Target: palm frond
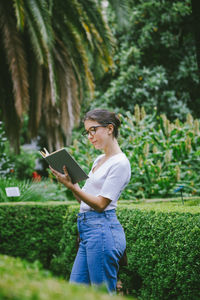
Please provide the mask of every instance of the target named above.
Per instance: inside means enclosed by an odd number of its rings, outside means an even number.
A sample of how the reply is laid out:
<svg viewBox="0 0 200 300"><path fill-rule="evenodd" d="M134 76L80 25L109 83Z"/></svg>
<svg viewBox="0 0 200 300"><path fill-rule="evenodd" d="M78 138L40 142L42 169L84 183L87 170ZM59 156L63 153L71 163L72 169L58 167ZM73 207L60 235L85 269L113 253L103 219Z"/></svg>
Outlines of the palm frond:
<svg viewBox="0 0 200 300"><path fill-rule="evenodd" d="M75 123L77 126L80 118L80 96L78 92L78 84L80 79L75 74L73 65L71 61L70 57L61 41L58 41L59 46L59 52L55 50L55 57L57 61L58 77L60 78L59 82L60 94L60 100L61 122L61 127L64 134L67 137L68 141Z"/></svg>
<svg viewBox="0 0 200 300"><path fill-rule="evenodd" d="M56 73L54 64L54 60L52 56L50 51L48 51L47 56L48 61L49 77L51 93L51 98L53 106L58 100L58 96L59 98L57 91L58 88L57 85Z"/></svg>
<svg viewBox="0 0 200 300"><path fill-rule="evenodd" d="M47 61L45 48L42 41L40 32L39 31L36 24L35 23L33 18L29 7L27 4L28 1L25 1L24 7L26 23L27 24L28 34L30 40L36 57L39 63L44 65L47 64Z"/></svg>
<svg viewBox="0 0 200 300"><path fill-rule="evenodd" d="M101 10L99 8L93 0L88 0L86 1L80 0L79 7L79 14L82 14L83 18L87 25L86 30L91 33L94 49L93 53L95 53L96 58L101 58L101 63L103 62L103 65L101 64L100 65L105 66L109 67L113 65L113 62L112 57L114 45L115 43L113 37L109 28L106 22L103 17Z"/></svg>
<svg viewBox="0 0 200 300"><path fill-rule="evenodd" d="M53 35L50 15L46 2L37 0L30 0L24 2L24 6L26 21L27 21L28 29L30 33L30 37L35 53L39 60L39 63L48 65L48 61L47 52L52 48L53 42Z"/></svg>
<svg viewBox="0 0 200 300"><path fill-rule="evenodd" d="M31 57L32 61L30 72L30 79L31 77L30 84L30 98L29 119L29 128L30 138L33 138L37 136L38 131L42 114L43 91L43 67L37 63L33 55L32 59Z"/></svg>
<svg viewBox="0 0 200 300"><path fill-rule="evenodd" d="M92 95L94 91L94 83L93 76L89 67L89 65L88 56L85 48L81 38L75 27L70 23L66 21L67 26L71 33L73 37L73 47L77 49L78 49L79 58L84 69L85 79L89 88L89 92L90 91Z"/></svg>
<svg viewBox="0 0 200 300"><path fill-rule="evenodd" d="M9 66L11 74L13 84L13 88L15 101L15 108L18 115L21 119L24 112L27 111L29 103L28 82L28 78L26 56L24 46L21 35L16 28L16 25L13 20L12 16L9 12L9 8L4 5L0 5L2 30L3 32L3 40L7 55L7 59Z"/></svg>
<svg viewBox="0 0 200 300"><path fill-rule="evenodd" d="M11 147L15 150L16 153L18 153L19 147L20 130L21 126L21 121L17 115L16 112L14 101L13 93L12 88L13 90L12 80L6 59L5 58L5 53L6 49L4 49L3 42L1 38L0 40L0 64L1 68L0 77L0 89L1 93L0 106L0 119L4 121L5 125L6 134L9 139Z"/></svg>
<svg viewBox="0 0 200 300"><path fill-rule="evenodd" d="M37 28L41 35L44 46L51 48L51 47L53 43L53 33L51 24L51 20L48 8L47 3L46 1L36 0L30 0L26 2L29 4L29 9L34 20Z"/></svg>
<svg viewBox="0 0 200 300"><path fill-rule="evenodd" d="M15 12L17 20L17 28L22 31L24 28L25 21L24 12L23 0L13 0L13 4L15 9Z"/></svg>
<svg viewBox="0 0 200 300"><path fill-rule="evenodd" d="M112 56L113 58L114 41L100 8L97 4L96 0L19 0L12 0L13 6L11 6L7 0L1 0L0 5L0 22L2 30L4 34L4 47L7 54L11 77L10 82L13 82L15 104L16 102L17 115L21 117L28 105L28 91L31 95L29 111L30 119L29 129L34 137L41 123L45 127L49 150L51 151L69 142L72 129L79 122L80 114L80 105L84 94L89 91L92 99L95 86L95 80L91 68L97 70L98 74L107 71L113 64ZM28 78L27 67L29 71L30 90L28 86ZM25 51L28 55L26 60Z"/></svg>
<svg viewBox="0 0 200 300"><path fill-rule="evenodd" d="M72 0L68 2L66 1L61 1L57 0L55 9L57 10L57 6L61 5L61 10L65 12L65 13L59 15L60 22L59 23L59 29L56 22L53 24L56 34L58 34L59 38L63 40L72 58L79 67L81 63L79 60L81 53L78 53L79 49L74 42L77 38L77 37L72 36L78 34L81 42L82 48L84 48L86 53L88 57L95 57L95 62L94 66L100 69L104 72L107 71L110 66L113 66L113 62L112 58L113 54L113 48L114 42L110 31L100 11L93 0L86 0L82 1Z"/></svg>
<svg viewBox="0 0 200 300"><path fill-rule="evenodd" d="M125 0L108 0L108 1L112 7L115 13L117 22L118 22L118 26L122 29L127 28L127 27L129 24L129 19L128 15L129 7L129 1Z"/></svg>

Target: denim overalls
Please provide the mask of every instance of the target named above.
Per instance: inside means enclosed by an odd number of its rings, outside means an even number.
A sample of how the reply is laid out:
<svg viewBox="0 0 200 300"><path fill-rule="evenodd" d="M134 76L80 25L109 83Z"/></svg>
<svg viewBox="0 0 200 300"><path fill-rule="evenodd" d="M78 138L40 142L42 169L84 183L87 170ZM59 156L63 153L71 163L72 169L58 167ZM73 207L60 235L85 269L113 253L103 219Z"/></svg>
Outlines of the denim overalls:
<svg viewBox="0 0 200 300"><path fill-rule="evenodd" d="M111 209L100 213L95 211L90 211L78 214L78 229L80 236L80 243L79 248L72 270L70 278L70 283L75 283L97 285L106 284L108 290L111 294L116 291L117 277L119 266L119 261L125 251L126 243L124 231L116 216L115 210Z"/></svg>

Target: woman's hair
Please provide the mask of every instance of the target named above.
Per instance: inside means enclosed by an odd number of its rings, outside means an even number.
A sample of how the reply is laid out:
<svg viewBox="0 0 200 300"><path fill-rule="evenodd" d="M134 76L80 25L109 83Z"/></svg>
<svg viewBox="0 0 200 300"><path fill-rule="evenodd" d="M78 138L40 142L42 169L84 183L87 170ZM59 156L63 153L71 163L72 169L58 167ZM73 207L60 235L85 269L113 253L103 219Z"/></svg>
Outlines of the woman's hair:
<svg viewBox="0 0 200 300"><path fill-rule="evenodd" d="M118 128L119 128L121 123L120 120L117 115L113 112L109 112L108 110L102 109L95 109L86 113L84 120L84 121L88 120L92 120L96 121L101 125L105 125L112 124L114 128L113 133L113 135L116 139L118 136Z"/></svg>

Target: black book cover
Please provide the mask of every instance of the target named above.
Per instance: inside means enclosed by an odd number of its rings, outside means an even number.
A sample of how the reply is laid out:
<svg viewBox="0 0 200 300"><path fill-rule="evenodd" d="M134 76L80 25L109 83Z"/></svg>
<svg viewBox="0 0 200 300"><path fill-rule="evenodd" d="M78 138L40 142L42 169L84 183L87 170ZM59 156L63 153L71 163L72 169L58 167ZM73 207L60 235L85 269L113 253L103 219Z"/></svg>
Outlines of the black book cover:
<svg viewBox="0 0 200 300"><path fill-rule="evenodd" d="M40 153L50 166L57 171L63 174L64 174L63 167L66 166L66 168L72 181L72 183L77 183L88 178L88 176L74 159L67 151L67 150L63 148L54 152L49 154L45 153L42 150Z"/></svg>

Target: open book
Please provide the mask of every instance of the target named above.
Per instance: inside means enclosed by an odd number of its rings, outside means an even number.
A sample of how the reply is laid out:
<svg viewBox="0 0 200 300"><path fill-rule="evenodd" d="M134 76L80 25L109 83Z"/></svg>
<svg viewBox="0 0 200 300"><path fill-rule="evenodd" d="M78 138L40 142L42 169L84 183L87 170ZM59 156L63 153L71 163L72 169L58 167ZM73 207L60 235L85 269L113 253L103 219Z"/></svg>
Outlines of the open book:
<svg viewBox="0 0 200 300"><path fill-rule="evenodd" d="M42 156L52 168L61 173L64 174L63 167L66 166L67 170L72 181L72 183L76 183L79 182L88 178L88 176L79 165L67 151L65 148L63 148L54 152L50 153L44 148L43 150L38 152L42 155Z"/></svg>

